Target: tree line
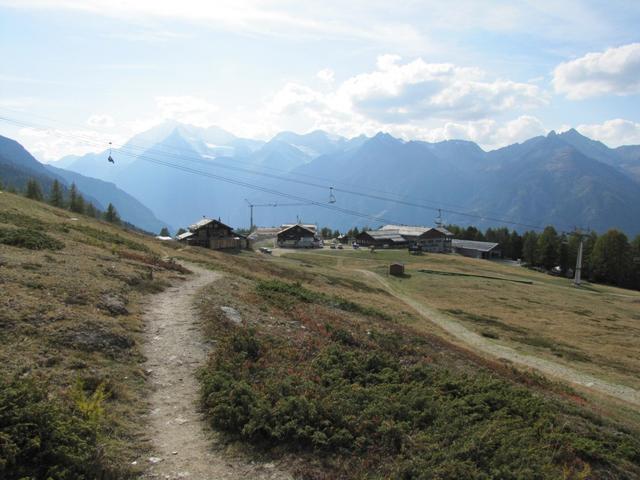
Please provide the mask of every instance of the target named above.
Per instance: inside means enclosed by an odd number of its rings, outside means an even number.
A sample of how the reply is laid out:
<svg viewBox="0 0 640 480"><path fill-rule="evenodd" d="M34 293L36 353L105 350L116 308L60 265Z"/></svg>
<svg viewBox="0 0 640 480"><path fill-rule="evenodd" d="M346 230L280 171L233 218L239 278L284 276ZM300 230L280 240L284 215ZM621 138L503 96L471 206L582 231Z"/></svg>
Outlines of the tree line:
<svg viewBox="0 0 640 480"><path fill-rule="evenodd" d="M93 218L102 219L111 223L120 224L121 220L119 215L113 204L109 203L106 211L101 211L91 202L84 199L83 195L79 192L75 183L71 184L67 191L58 180L54 180L48 193L49 194L45 194L42 187L38 181L32 178L27 183L24 191L18 191L14 188L10 187L7 189L10 193L23 194L25 197L36 201L45 202L55 207L66 209L75 213L88 216ZM3 187L0 182L0 189Z"/></svg>
<svg viewBox="0 0 640 480"><path fill-rule="evenodd" d="M528 266L550 271L557 267L562 275L573 274L576 263L580 238L577 234L558 233L553 226L547 226L542 232L526 231L521 235L517 231L504 228L487 228L484 233L476 227L470 226L465 228L454 225L445 227L454 234L455 238L499 243L501 249L502 257L507 259L520 260ZM621 230L612 229L601 235L591 232L582 237L583 249L582 276L591 281L611 284L627 288L640 289L640 234L631 240Z"/></svg>

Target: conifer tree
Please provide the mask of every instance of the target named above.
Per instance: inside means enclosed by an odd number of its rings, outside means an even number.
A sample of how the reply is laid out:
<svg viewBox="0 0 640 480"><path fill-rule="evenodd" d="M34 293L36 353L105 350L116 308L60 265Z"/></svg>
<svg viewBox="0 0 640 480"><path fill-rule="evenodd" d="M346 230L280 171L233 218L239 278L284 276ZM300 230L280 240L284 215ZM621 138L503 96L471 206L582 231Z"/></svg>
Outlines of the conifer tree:
<svg viewBox="0 0 640 480"><path fill-rule="evenodd" d="M60 184L58 180L54 180L50 194L49 203L53 206L61 208L64 206L64 201L62 189Z"/></svg>
<svg viewBox="0 0 640 480"><path fill-rule="evenodd" d="M26 197L33 200L42 201L43 197L42 190L39 183L34 179L30 179L27 184L26 193Z"/></svg>
<svg viewBox="0 0 640 480"><path fill-rule="evenodd" d="M98 214L98 212L92 202L88 202L85 209L85 214L90 217L95 218L97 218Z"/></svg>
<svg viewBox="0 0 640 480"><path fill-rule="evenodd" d="M84 199L82 195L78 193L76 197L75 205L74 205L72 209L75 213L84 214L85 212L85 203Z"/></svg>
<svg viewBox="0 0 640 480"><path fill-rule="evenodd" d="M163 227L160 232L159 235L160 236L169 237L170 235L170 233L167 227Z"/></svg>
<svg viewBox="0 0 640 480"><path fill-rule="evenodd" d="M77 198L78 192L75 183L72 183L69 190L69 209L73 211L74 207L77 203Z"/></svg>
<svg viewBox="0 0 640 480"><path fill-rule="evenodd" d="M120 223L120 219L118 213L116 209L113 205L112 203L109 203L107 210L104 214L104 219L109 222L112 223L118 224Z"/></svg>

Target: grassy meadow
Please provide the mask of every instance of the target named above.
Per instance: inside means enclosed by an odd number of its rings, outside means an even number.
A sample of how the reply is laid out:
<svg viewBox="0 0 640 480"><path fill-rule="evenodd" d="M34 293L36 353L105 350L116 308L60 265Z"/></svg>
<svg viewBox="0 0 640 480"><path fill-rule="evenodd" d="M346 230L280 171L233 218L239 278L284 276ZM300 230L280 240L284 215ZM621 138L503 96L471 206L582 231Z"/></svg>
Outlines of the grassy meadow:
<svg viewBox="0 0 640 480"><path fill-rule="evenodd" d="M607 380L640 389L640 292L584 282L582 288L575 288L570 280L544 274L517 266L467 258L455 255L427 254L419 256L410 255L405 251L382 251L372 254L367 251L346 251L324 250L310 253L295 253L285 255L307 263L352 273L357 279L359 269L370 270L384 276L396 291L424 303L486 337L524 352L551 359ZM393 260L405 263L406 276L402 278L386 276L386 268ZM429 330L433 327L421 318L416 328ZM463 274L459 275L444 275L440 273Z"/></svg>
<svg viewBox="0 0 640 480"><path fill-rule="evenodd" d="M575 291L567 281L518 268L444 255L409 256L404 252L304 251L271 256L253 252L223 253L166 242L10 194L0 193L0 417L0 477L9 479L136 478L150 443L144 427L149 387L140 348L143 329L141 313L154 294L190 274L175 262L198 264L221 272L226 278L201 290L197 306L203 317L203 333L214 347L207 365L198 373L202 386L202 407L211 425L222 434L231 452L271 457L288 466L296 478L316 479L327 478L566 478L640 478L640 431L637 410L590 397L561 383L479 354L456 342L362 270L384 274L389 261L404 261L408 269L405 278L385 278L396 291L421 301L489 338L635 387L638 349L633 349L640 297L637 293L593 285ZM473 274L523 280L533 284L436 273L432 271ZM220 306L234 307L243 319L240 325L228 320Z"/></svg>

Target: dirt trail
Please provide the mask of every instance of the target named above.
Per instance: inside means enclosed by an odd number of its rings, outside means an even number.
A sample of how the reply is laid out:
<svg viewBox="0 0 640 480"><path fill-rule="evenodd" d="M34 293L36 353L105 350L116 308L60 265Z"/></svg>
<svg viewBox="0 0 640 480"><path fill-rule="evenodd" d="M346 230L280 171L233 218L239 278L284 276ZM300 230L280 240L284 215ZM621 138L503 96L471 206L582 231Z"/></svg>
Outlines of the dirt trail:
<svg viewBox="0 0 640 480"><path fill-rule="evenodd" d="M204 362L208 349L204 342L197 313L193 304L195 294L203 287L221 278L220 274L194 266L188 265L193 272L185 281L151 297L145 312L146 339L144 350L147 361L145 368L151 371L150 378L153 385L153 391L149 399L151 410L149 421L149 434L153 443L153 453L143 460L148 466L144 478L203 480L226 479L291 479L290 475L280 472L273 463L251 462L225 455L198 411L199 386L194 374L198 366Z"/></svg>
<svg viewBox="0 0 640 480"><path fill-rule="evenodd" d="M382 284L387 291L417 311L420 315L443 329L472 348L495 357L508 360L518 364L533 368L545 374L582 387L640 406L640 391L626 386L611 383L561 364L548 360L520 353L509 347L498 344L468 329L463 325L446 315L417 301L410 297L396 292L390 284L382 277L374 272L363 270L358 270Z"/></svg>

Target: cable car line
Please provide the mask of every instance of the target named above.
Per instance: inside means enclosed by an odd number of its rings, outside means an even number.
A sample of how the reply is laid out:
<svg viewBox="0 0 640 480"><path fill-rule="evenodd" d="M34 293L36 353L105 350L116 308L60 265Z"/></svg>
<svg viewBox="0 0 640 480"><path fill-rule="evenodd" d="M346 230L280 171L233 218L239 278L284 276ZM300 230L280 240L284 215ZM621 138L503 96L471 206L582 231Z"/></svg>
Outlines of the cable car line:
<svg viewBox="0 0 640 480"><path fill-rule="evenodd" d="M508 219L465 212L396 199L330 186L329 191L329 205L333 206L336 200L334 192L338 192L358 196L375 200L394 203L407 206L435 211L446 212L450 214L529 228L536 230L543 230L543 226L530 223L520 222ZM225 165L191 157L167 153L163 155L212 167L228 169L294 183L326 190L327 186L313 182L299 180L233 166ZM235 181L235 179L221 176L160 160L151 158L149 149L145 149L143 154L127 153L128 148L134 151L135 147L125 143L119 150L121 154L124 149L125 155L146 160L161 165L182 169L183 171L207 176L225 181ZM68 136L80 140L87 144L97 146L101 144L95 140L78 135L66 134L54 131L49 131L52 135L60 137ZM35 125L9 118L0 116L1 121L24 127L32 127ZM363 214L345 208L343 213L351 212L367 218L385 220L380 217ZM310 201L312 205L321 206L329 206L321 202ZM303 197L292 196L291 198L296 198L306 202ZM274 195L290 195L279 192ZM275 192L278 190L266 189ZM109 157L112 164L111 153ZM248 181L246 185L252 185ZM391 223L401 223L399 222L387 222ZM46 130L51 130L48 126Z"/></svg>

